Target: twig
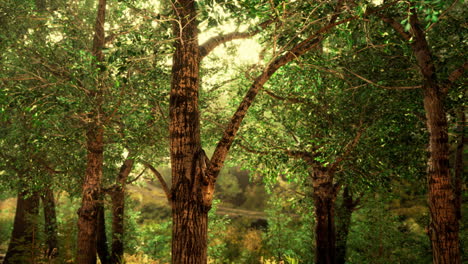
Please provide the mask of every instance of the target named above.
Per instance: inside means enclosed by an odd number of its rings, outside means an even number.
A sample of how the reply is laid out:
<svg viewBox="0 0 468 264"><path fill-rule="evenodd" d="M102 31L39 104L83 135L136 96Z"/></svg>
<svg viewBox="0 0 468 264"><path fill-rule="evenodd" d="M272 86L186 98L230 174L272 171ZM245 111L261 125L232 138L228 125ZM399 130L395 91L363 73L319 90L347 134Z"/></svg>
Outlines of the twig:
<svg viewBox="0 0 468 264"><path fill-rule="evenodd" d="M360 75L346 68L343 68L347 71L358 78L368 83L373 85L384 89L395 90L402 90L417 89L422 88L422 85L412 86L386 86L380 85Z"/></svg>

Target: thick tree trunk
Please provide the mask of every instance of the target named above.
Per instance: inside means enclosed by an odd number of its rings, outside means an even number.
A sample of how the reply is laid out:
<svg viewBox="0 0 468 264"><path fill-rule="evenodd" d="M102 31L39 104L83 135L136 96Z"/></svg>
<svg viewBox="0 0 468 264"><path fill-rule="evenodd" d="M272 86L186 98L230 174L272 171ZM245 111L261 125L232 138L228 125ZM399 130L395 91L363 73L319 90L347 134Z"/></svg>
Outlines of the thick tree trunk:
<svg viewBox="0 0 468 264"><path fill-rule="evenodd" d="M107 244L106 226L105 221L105 210L104 205L101 201L98 205L97 228L97 252L100 260L102 264L106 264L110 263L110 257ZM103 199L104 197L103 193L100 198Z"/></svg>
<svg viewBox="0 0 468 264"><path fill-rule="evenodd" d="M190 190L186 190L186 195L181 195L174 200L172 213L173 215L172 250L172 263L189 263L196 264L207 263L207 232L208 210L206 206L194 200ZM183 194L182 192L178 192L178 194Z"/></svg>
<svg viewBox="0 0 468 264"><path fill-rule="evenodd" d="M39 195L36 193L30 193L27 191L21 190L18 194L16 211L14 221L13 229L9 245L3 264L14 264L33 263L36 256L36 250L37 220L39 209Z"/></svg>
<svg viewBox="0 0 468 264"><path fill-rule="evenodd" d="M180 0L175 3L175 13L180 21L174 24L174 33L177 37L176 46L173 61L170 107L170 115L171 119L170 126L172 181L171 199L173 220L172 245L172 263L176 264L187 263L202 264L207 262L207 214L211 206L211 202L213 187L207 180L206 170L208 159L201 148L199 111L198 106L199 72L199 52L195 0Z"/></svg>
<svg viewBox="0 0 468 264"><path fill-rule="evenodd" d="M335 264L336 256L335 257L336 249L336 235L334 217L335 211L336 189L333 184L333 175L324 169L314 169L313 182L313 197L315 209L316 223L315 231L316 231L315 237L316 245L316 251L315 262L318 264Z"/></svg>
<svg viewBox="0 0 468 264"><path fill-rule="evenodd" d="M117 184L115 188L111 191L112 209L113 218L112 223L112 244L111 263L116 263L118 264L123 263L124 245L123 243L124 239L124 223L125 201L125 188L128 177L133 167L134 159L126 159L120 169L119 174L117 180Z"/></svg>
<svg viewBox="0 0 468 264"><path fill-rule="evenodd" d="M429 47L424 33L419 23L415 8L411 9L410 22L414 40L411 45L423 79L424 101L429 137L429 156L427 173L428 183L428 201L431 220L428 230L429 237L432 243L433 257L434 264L457 264L461 263L461 259L459 245L459 225L455 203L455 196L451 181L449 162L449 147L447 119L443 101L444 95L438 83L434 65Z"/></svg>
<svg viewBox="0 0 468 264"><path fill-rule="evenodd" d="M346 264L346 258L347 240L351 224L351 220L352 214L358 202L353 200L352 194L351 194L348 186L345 186L343 191L342 202L337 208L337 212L336 231L336 264Z"/></svg>
<svg viewBox="0 0 468 264"><path fill-rule="evenodd" d="M57 220L55 202L53 191L48 187L46 187L41 197L42 198L45 223L46 245L45 256L50 259L57 257L59 252L58 251L57 226Z"/></svg>

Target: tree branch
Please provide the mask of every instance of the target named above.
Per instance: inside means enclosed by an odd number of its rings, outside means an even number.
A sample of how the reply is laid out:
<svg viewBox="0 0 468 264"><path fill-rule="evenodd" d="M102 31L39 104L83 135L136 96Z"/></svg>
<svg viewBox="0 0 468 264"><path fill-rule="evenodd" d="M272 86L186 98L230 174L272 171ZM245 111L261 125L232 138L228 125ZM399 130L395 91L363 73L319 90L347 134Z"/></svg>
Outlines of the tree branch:
<svg viewBox="0 0 468 264"><path fill-rule="evenodd" d="M410 40L412 36L407 32L405 32L404 27L398 22L392 18L387 17L383 15L379 14L378 16L386 23L393 27L395 31L399 33L404 40L408 41Z"/></svg>
<svg viewBox="0 0 468 264"><path fill-rule="evenodd" d="M152 165L147 162L143 162L143 165L151 170L153 174L157 177L164 191L169 202L171 203L172 199L172 196L167 184L166 183L160 172L155 169Z"/></svg>
<svg viewBox="0 0 468 264"><path fill-rule="evenodd" d="M361 123L361 127L360 128L357 132L353 140L346 145L344 153L335 160L330 167L330 171L335 171L340 163L347 158L352 151L357 145L358 144L361 137L366 128Z"/></svg>
<svg viewBox="0 0 468 264"><path fill-rule="evenodd" d="M143 175L147 168L145 167L138 176L131 180L126 182L126 184L131 184L136 181Z"/></svg>
<svg viewBox="0 0 468 264"><path fill-rule="evenodd" d="M305 104L309 104L309 102L305 101L307 100L303 98L293 97L283 97L272 92L273 91L267 90L265 89L264 91L271 97L278 100L285 101L292 103L298 103Z"/></svg>
<svg viewBox="0 0 468 264"><path fill-rule="evenodd" d="M447 12L448 13L458 2L458 0L454 0L452 4L439 15L437 22L434 23L429 26L425 31L426 32L432 29L432 27L433 27L437 24L443 19Z"/></svg>
<svg viewBox="0 0 468 264"><path fill-rule="evenodd" d="M338 22L335 22L338 15L334 14L328 24L320 29L312 35L292 48L291 50L280 56L270 63L257 78L256 78L232 117L222 137L217 146L211 159L211 165L209 169L210 176L216 179L222 167L234 139L239 129L240 125L248 110L259 91L264 85L279 68L283 66L308 52L310 50L318 45L324 38L323 34L328 32L333 28L337 26L359 18L357 15L350 18L344 19ZM339 6L341 6L341 1L339 1Z"/></svg>
<svg viewBox="0 0 468 264"><path fill-rule="evenodd" d="M422 85L412 86L386 86L380 85L354 72L346 68L343 68L347 71L356 77L368 83L381 88L391 90L402 90L417 89L422 88Z"/></svg>
<svg viewBox="0 0 468 264"><path fill-rule="evenodd" d="M257 34L267 27L272 23L276 21L276 19L271 19L259 24L258 29L250 32L233 32L223 35L216 36L211 38L201 45L199 47L199 59L200 61L209 54L213 50L220 45L236 39L245 39L253 36Z"/></svg>

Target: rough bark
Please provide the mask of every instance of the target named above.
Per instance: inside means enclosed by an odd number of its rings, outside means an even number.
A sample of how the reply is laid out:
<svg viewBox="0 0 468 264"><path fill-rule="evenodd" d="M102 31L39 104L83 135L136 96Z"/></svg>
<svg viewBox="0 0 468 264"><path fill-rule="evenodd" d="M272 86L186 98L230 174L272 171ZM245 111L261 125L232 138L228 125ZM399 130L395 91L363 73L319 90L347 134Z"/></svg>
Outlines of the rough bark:
<svg viewBox="0 0 468 264"><path fill-rule="evenodd" d="M57 221L55 201L53 191L48 187L46 187L41 197L43 205L43 207L45 222L46 245L45 254L46 258L51 259L57 257L59 253L58 249L57 228Z"/></svg>
<svg viewBox="0 0 468 264"><path fill-rule="evenodd" d="M112 242L111 263L123 263L124 246L123 242L124 236L124 224L125 202L125 188L128 177L133 167L134 163L134 159L126 159L120 169L115 188L111 191L112 209L113 218L112 219Z"/></svg>
<svg viewBox="0 0 468 264"><path fill-rule="evenodd" d="M176 49L174 55L173 62L170 101L170 132L172 176L172 214L173 218L172 247L172 263L192 263L201 264L207 262L207 214L211 206L210 187L206 180L205 173L206 168L203 164L207 159L201 147L198 101L199 83L199 58L198 35L195 0L180 0L175 3L174 10L179 19L178 23L174 23L174 34L178 37L175 45Z"/></svg>
<svg viewBox="0 0 468 264"><path fill-rule="evenodd" d="M323 168L315 168L312 176L314 208L316 220L315 235L316 246L315 263L320 264L335 264L336 256L336 234L334 218L335 214L336 189L333 183L333 174Z"/></svg>
<svg viewBox="0 0 468 264"><path fill-rule="evenodd" d="M78 212L79 217L78 222L78 242L77 263L82 264L92 264L96 263L97 230L99 201L101 192L101 185L103 158L103 131L102 127L95 127L93 128L89 128L87 134L87 147L88 151L87 158L87 165L84 183L83 182L82 201L81 207Z"/></svg>
<svg viewBox="0 0 468 264"><path fill-rule="evenodd" d="M110 256L107 244L106 226L105 219L105 210L104 205L102 201L104 197L103 193L101 196L101 201L98 205L97 218L97 242L97 253L102 264L106 264L110 263Z"/></svg>
<svg viewBox="0 0 468 264"><path fill-rule="evenodd" d="M459 223L457 218L454 197L454 191L452 187L449 163L449 149L448 130L446 112L444 108L444 95L437 79L434 65L431 54L424 32L419 23L415 9L411 9L410 23L414 40L411 45L423 79L424 105L426 116L429 135L429 157L427 173L428 183L428 199L431 221L428 229L433 251L433 262L436 264L456 264L461 263L461 258L459 246Z"/></svg>
<svg viewBox="0 0 468 264"><path fill-rule="evenodd" d="M81 264L96 264L97 242L97 229L99 203L101 192L101 185L103 158L104 142L103 144L104 129L102 111L102 88L99 79L94 89L88 94L94 102L95 106L91 113L88 114L90 121L86 128L86 136L87 162L85 176L82 188L82 200L81 207L78 211L78 227L77 256L76 263ZM104 28L106 5L106 0L99 0L95 28L92 51L98 62L103 61L103 55L102 51L105 41Z"/></svg>
<svg viewBox="0 0 468 264"><path fill-rule="evenodd" d="M336 264L346 264L346 258L347 240L351 223L352 214L356 207L359 202L359 199L354 200L348 186L343 189L342 198L342 203L337 207L336 214L337 218L336 223Z"/></svg>
<svg viewBox="0 0 468 264"><path fill-rule="evenodd" d="M3 264L14 264L33 263L36 256L37 218L39 210L39 195L36 193L31 193L26 190L20 190L18 193L17 204L12 234L6 255Z"/></svg>
<svg viewBox="0 0 468 264"><path fill-rule="evenodd" d="M405 41L411 41L410 45L414 54L422 78L423 100L426 117L426 124L429 134L429 155L427 170L428 194L428 202L431 221L428 227L428 234L431 241L433 253L433 263L438 264L452 263L456 264L461 263L461 258L459 246L459 227L454 190L452 186L449 163L449 151L448 130L446 112L444 108L444 98L446 90L460 77L467 66L466 63L459 69L448 76L447 85L441 85L436 76L436 70L425 34L419 22L416 10L413 6L410 10L410 33L406 32L401 24L393 19L381 15L382 20L390 25Z"/></svg>

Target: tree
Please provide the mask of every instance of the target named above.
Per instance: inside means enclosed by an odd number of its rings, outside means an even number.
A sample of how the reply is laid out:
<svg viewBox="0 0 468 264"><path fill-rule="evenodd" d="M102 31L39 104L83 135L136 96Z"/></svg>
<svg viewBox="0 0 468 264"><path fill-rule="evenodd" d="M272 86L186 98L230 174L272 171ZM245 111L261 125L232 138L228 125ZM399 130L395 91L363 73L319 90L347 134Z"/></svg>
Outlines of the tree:
<svg viewBox="0 0 468 264"><path fill-rule="evenodd" d="M464 62L447 76L445 80L439 80L441 74L438 75L436 64L426 33L419 18L419 12L430 8L410 2L408 7L409 13L405 23L406 28L393 17L381 14L381 19L395 30L411 49L419 71L425 112L427 129L429 134L429 158L427 168L428 198L431 220L427 231L432 244L434 263L461 263L459 239L459 225L456 204L453 200L455 196L449 166L449 145L447 115L444 99L448 91L463 74L464 70L468 67L468 63ZM431 18L434 16L437 21L437 14L431 14Z"/></svg>
<svg viewBox="0 0 468 264"><path fill-rule="evenodd" d="M206 263L207 233L207 214L211 207L216 179L223 165L241 124L248 110L259 91L263 86L278 69L317 46L327 32L337 25L355 19L355 17L344 19L337 22L338 15L341 8L341 1L332 9L332 14L329 22L314 32L309 34L289 49L272 60L260 74L256 77L228 124L211 158L208 158L202 148L200 133L200 115L198 102L199 86L199 69L201 59L217 46L228 41L245 36L245 34L235 33L226 36L214 37L199 47L198 42L197 7L195 0L182 0L174 2L173 11L176 20L173 33L176 37L175 50L173 59L170 101L170 145L172 172L172 184L168 197L172 206L173 224L172 257L173 263Z"/></svg>
<svg viewBox="0 0 468 264"><path fill-rule="evenodd" d="M98 213L99 204L101 193L101 185L104 145L104 117L102 112L103 100L103 85L101 77L98 74L96 83L94 83L94 87L88 87L90 99L94 102L95 106L88 115L90 120L86 127L86 138L87 160L86 171L82 189L82 199L81 206L78 212L79 217L78 222L78 232L77 263L84 264L91 264L96 262L96 257ZM92 54L95 58L96 67L100 72L103 66L98 64L103 62L103 50L105 42L104 27L106 12L106 0L99 0L92 49Z"/></svg>

